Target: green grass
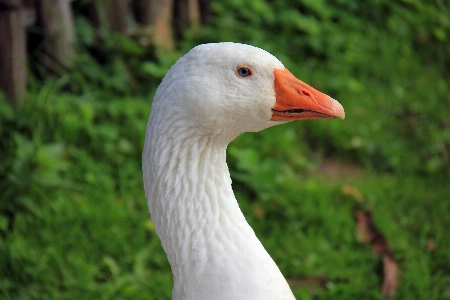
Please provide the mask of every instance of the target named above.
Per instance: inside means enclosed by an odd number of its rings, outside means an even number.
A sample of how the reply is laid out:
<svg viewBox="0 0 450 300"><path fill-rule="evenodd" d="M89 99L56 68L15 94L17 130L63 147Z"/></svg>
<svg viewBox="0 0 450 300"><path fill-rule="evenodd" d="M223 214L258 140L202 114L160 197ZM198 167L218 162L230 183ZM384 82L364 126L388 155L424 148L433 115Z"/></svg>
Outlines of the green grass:
<svg viewBox="0 0 450 300"><path fill-rule="evenodd" d="M372 212L375 224L386 237L400 266L400 283L394 299L450 299L450 198L449 173L450 130L447 40L450 25L444 9L414 1L359 4L347 0L326 4L320 1L277 2L255 1L213 1L214 24L195 38L188 31L180 45L182 53L200 41L233 40L261 46L279 57L295 75L339 100L346 109L346 119L296 122L240 136L228 147L228 159L235 192L243 212L266 248L290 282L298 299L381 299L381 259L357 239L354 210L362 207ZM143 189L140 159L152 94L162 75L178 56L175 52L155 58L146 57L135 41L118 39L109 50L113 60L101 67L81 48L79 68L57 80L32 81L27 106L13 112L0 95L0 299L170 299L172 286L172 274L147 210ZM325 276L330 279L324 288L304 283L304 277ZM79 36L91 30L85 20L77 20ZM361 192L362 198L344 192L344 185ZM427 245L432 239L435 249ZM332 169L323 168L331 163Z"/></svg>
<svg viewBox="0 0 450 300"><path fill-rule="evenodd" d="M3 214L0 220L2 239L0 245L1 294L3 299L73 299L77 298L108 299L168 299L171 293L172 279L170 268L148 215L141 182L140 153L149 101L127 98L105 100L59 94L40 104L31 101L23 111L16 113L26 125L13 133L16 148L10 154L11 171L20 172L18 179L27 181L28 190L13 186L24 182L9 183L14 197L1 199L13 202L15 212ZM229 160L234 180L234 188L244 214L285 275L293 280L301 276L324 275L331 279L326 288L316 291L318 299L343 298L380 299L380 259L356 239L353 211L361 203L341 190L348 183L363 194L363 206L373 211L376 224L387 237L401 268L401 281L396 299L444 299L450 296L449 281L449 219L450 203L447 199L450 191L444 177L428 177L375 173L354 166L357 177L352 172L332 177L317 171L323 156L311 151L302 138L306 129L316 124L336 126L342 121L312 121L307 124L288 124L269 129L264 132L244 135L229 146ZM28 172L12 167L22 162L21 151L30 148ZM313 299L307 287L293 289L298 299ZM427 251L427 238L433 238L437 246L434 252ZM41 119L35 115L46 115Z"/></svg>
<svg viewBox="0 0 450 300"><path fill-rule="evenodd" d="M450 257L448 250L450 245L450 235L446 229L450 224L447 215L450 210L449 191L446 177L424 177L377 173L351 168L347 172L345 164L337 164L343 168L337 176L330 176L317 170L320 160L314 153L306 153L316 165L304 164L305 154L295 148L299 136L288 133L296 127L287 125L271 129L262 134L267 138L277 136L278 142L284 139L287 150L284 158L289 158L289 152L297 152L296 159L300 161L296 167L295 160L285 161L279 157L275 160L250 158L249 150L257 157L257 150L237 149L233 143L229 152L237 156L244 153L243 161L238 169L245 170L246 177L239 173L235 174L235 189L242 209L258 235L285 275L294 280L299 276L327 276L332 281L327 289L319 293L321 299L347 299L353 297L359 299L380 299L381 260L356 238L354 211L362 206L372 212L376 225L387 238L401 269L400 285L396 295L396 299L445 299L450 297L448 264ZM343 192L344 185L349 185L361 192L363 201ZM433 239L437 246L433 252L427 248L427 239ZM294 292L299 299L311 299L301 289ZM255 146L255 139L250 139L255 149L266 150L267 143ZM256 194L258 200L248 202ZM254 161L252 166L247 165L249 161Z"/></svg>

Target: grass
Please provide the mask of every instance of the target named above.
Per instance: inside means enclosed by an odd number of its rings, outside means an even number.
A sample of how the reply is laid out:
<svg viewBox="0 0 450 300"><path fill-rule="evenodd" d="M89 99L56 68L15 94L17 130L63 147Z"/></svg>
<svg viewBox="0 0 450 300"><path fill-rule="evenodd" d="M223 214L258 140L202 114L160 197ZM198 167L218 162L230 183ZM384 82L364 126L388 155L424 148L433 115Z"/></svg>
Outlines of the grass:
<svg viewBox="0 0 450 300"><path fill-rule="evenodd" d="M247 219L266 248L290 282L297 299L381 299L380 286L382 279L380 258L357 238L353 211L361 207L372 212L375 224L386 237L400 266L400 283L394 299L450 299L450 245L449 196L450 107L445 56L440 56L448 23L431 5L417 5L410 10L393 1L392 6L374 5L369 9L344 1L330 5L318 2L301 1L301 9L290 9L288 1L225 1L212 3L216 22L197 38L202 41L233 40L261 46L279 57L295 75L339 100L346 109L346 120L310 121L291 123L238 137L228 148L228 158L235 194ZM58 80L50 78L32 84L27 105L14 112L0 96L0 286L0 299L170 299L173 275L148 214L143 190L140 160L146 123L153 93L160 78L178 55L174 52L150 61L140 51L130 64L147 85L134 94L127 89L137 83L127 68L126 58L118 57L107 69L95 64L93 58L80 51L80 69ZM187 37L181 44L184 52L199 41ZM306 279L325 276L328 282L322 287ZM433 38L431 31L439 34L431 50L427 41ZM87 25L78 19L80 33ZM419 35L425 42L412 39Z"/></svg>
<svg viewBox="0 0 450 300"><path fill-rule="evenodd" d="M362 206L372 212L377 226L387 238L401 267L401 282L395 299L445 299L450 296L450 291L447 286L450 279L446 265L450 258L448 254L449 235L446 229L450 225L447 216L450 206L448 199L449 188L445 178L423 178L409 175L398 176L387 173L382 174L354 168L337 163L339 173L332 176L319 171L320 157L315 167L308 166L305 171L291 170L293 163L277 161L276 168L267 170L264 161L255 161L257 168L248 180L253 182L254 193L259 190L259 201L248 203L249 194L244 187L243 194L239 193L239 184L235 189L242 209L265 246L272 255L286 276L294 281L296 277L323 275L331 279L326 291L321 291L319 299L346 299L352 297L360 299L380 299L379 289L382 278L380 259L357 239L353 214L355 209ZM294 292L299 299L312 299L311 295L300 288ZM274 134L285 140L282 131L287 128L270 128L267 135ZM344 186L350 186L363 196L346 193ZM436 249L430 249L428 243L431 239L436 245ZM241 152L230 148L231 153Z"/></svg>
<svg viewBox="0 0 450 300"><path fill-rule="evenodd" d="M14 192L14 180L9 187L15 197L15 213L3 214L0 221L2 239L0 243L1 282L0 291L3 299L71 299L80 298L113 299L170 299L172 280L170 268L148 215L141 182L140 155L149 101L131 98L105 99L74 96L57 92L40 103L31 100L26 108L16 113L25 124L12 134L16 149L10 153L11 172L19 172L18 178L27 180L29 191L18 187ZM292 280L295 294L299 299L332 299L337 298L380 299L380 259L357 240L353 215L354 208L362 205L373 212L376 224L387 237L401 268L401 281L396 299L444 299L450 296L449 281L449 221L447 216L450 206L448 200L449 188L443 176L397 175L366 170L347 159L337 163L337 173L332 176L319 170L324 156L313 151L302 140L309 127L318 124L336 126L340 121L312 121L307 124L289 124L272 128L260 133L242 135L229 146L229 162L234 180L234 188L244 214L284 274ZM298 277L325 275L331 280L326 287L311 294L308 287L298 287L295 283ZM343 192L343 185L350 185L364 196L362 201ZM14 169L23 159L23 155L31 160L28 172ZM427 241L432 238L437 249L427 249ZM346 164L350 164L350 171L346 171Z"/></svg>

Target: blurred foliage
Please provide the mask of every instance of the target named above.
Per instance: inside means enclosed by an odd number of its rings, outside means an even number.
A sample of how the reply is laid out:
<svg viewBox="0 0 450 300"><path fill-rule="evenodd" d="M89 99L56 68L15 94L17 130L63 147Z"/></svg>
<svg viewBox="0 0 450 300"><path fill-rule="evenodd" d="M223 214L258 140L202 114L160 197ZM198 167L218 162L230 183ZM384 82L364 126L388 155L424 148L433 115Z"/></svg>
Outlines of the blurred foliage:
<svg viewBox="0 0 450 300"><path fill-rule="evenodd" d="M198 33L187 29L175 52L155 54L146 32L137 31L129 38L110 32L95 32L80 8L75 17L79 51L76 68L59 79L44 75L37 50L32 54L30 95L27 106L13 111L0 95L0 283L0 299L170 299L172 279L168 262L149 219L142 187L140 159L144 133L152 95L165 73L178 57L198 43L221 41L241 42L258 46L274 54L299 78L339 100L346 109L346 120L298 122L272 128L260 133L244 134L229 146L228 157L235 192L244 214L285 275L295 282L296 277L323 274L331 279L325 288L294 287L297 299L380 299L377 258L356 239L352 214L355 207L362 205L374 212L375 221L388 238L402 269L402 280L396 299L445 299L450 297L449 219L450 133L450 47L450 26L449 9L443 1L393 1L377 0L358 2L345 0L325 1L300 0L296 1L229 0L212 2L213 23ZM334 178L322 173L321 166L329 159L337 161L341 169ZM357 198L341 192L342 186L349 184L363 196ZM74 5L79 8L84 2L75 0ZM429 240L436 244L430 249Z"/></svg>
<svg viewBox="0 0 450 300"><path fill-rule="evenodd" d="M170 274L158 272L163 265L166 270L168 266L164 253L151 254L156 247L160 252L159 240L154 237L150 243L148 237L156 236L149 220L145 201L143 197L140 160L144 132L149 109L148 102L118 98L110 99L97 93L87 94L81 97L60 92L64 84L48 80L23 108L13 112L4 99L0 102L0 151L5 159L1 166L0 223L0 293L2 299L44 299L51 298L64 299L85 298L87 289L91 298L130 297L137 300L136 291L143 287L167 296L171 289L161 290L157 278L170 278ZM57 291L71 290L64 296ZM122 228L135 227L132 233ZM96 241L102 241L107 243L99 245ZM145 278L154 278L151 283Z"/></svg>
<svg viewBox="0 0 450 300"><path fill-rule="evenodd" d="M282 1L271 2L247 0L235 1L213 2L217 24L206 33L207 40L223 41L227 40L253 44L265 49L279 57L294 74L340 101L346 109L347 117L344 123L332 127L324 122L319 124L307 123L312 139L322 139L332 131L341 138L332 141L341 145L317 145L319 149L334 153L335 148L343 150L336 155L352 155L353 161L380 171L390 171L415 172L423 174L450 173L450 121L448 113L450 109L450 90L449 86L450 70L450 20L449 9L442 2L406 1L369 1L362 3L351 1Z"/></svg>

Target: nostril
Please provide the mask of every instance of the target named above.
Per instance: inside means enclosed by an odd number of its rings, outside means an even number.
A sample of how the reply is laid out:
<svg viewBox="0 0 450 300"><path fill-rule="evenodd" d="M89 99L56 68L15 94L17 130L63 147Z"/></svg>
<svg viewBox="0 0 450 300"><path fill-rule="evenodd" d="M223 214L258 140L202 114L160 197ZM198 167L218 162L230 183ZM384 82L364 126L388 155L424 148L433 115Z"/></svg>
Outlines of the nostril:
<svg viewBox="0 0 450 300"><path fill-rule="evenodd" d="M302 90L302 94L306 96L307 97L312 98L311 94L306 90Z"/></svg>

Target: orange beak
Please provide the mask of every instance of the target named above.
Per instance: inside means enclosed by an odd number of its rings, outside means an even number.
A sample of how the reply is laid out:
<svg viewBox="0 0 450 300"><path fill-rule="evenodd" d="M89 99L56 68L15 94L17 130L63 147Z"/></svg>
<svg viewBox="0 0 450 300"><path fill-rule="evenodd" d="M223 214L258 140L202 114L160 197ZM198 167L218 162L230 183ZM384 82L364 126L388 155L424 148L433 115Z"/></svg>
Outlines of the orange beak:
<svg viewBox="0 0 450 300"><path fill-rule="evenodd" d="M317 119L336 118L345 119L345 114L344 109L340 103L329 96L320 92L298 79L287 69L274 69L274 83L276 102L272 109L272 116L271 120L278 121L287 121L298 120Z"/></svg>

